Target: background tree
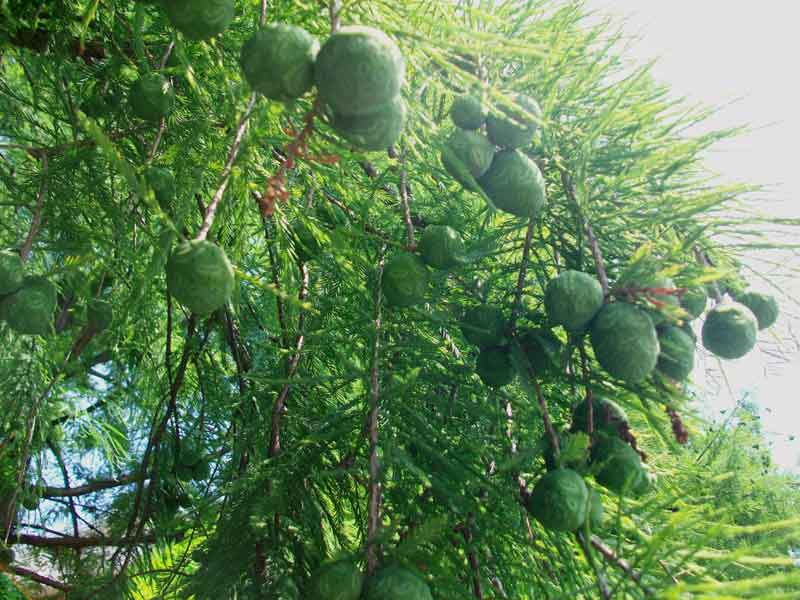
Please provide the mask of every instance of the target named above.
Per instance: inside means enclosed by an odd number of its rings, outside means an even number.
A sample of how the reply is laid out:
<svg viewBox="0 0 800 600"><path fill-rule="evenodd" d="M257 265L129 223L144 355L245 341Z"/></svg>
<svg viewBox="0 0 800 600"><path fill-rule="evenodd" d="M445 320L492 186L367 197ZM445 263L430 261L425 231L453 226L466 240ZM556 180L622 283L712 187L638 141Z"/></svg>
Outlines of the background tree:
<svg viewBox="0 0 800 600"><path fill-rule="evenodd" d="M638 307L663 325L690 321L678 300L708 284L714 302L741 296L740 255L750 249L779 248L746 204L753 186L717 184L702 167L702 154L731 130L690 137L685 130L711 114L676 101L641 68L630 70L619 53L622 37L610 22L589 22L580 2L398 3L235 2L213 1L205 29L185 18L191 2L3 2L0 92L0 245L25 262L25 272L54 284L24 306L7 290L1 335L2 500L5 570L78 598L278 598L311 596L324 563L351 559L369 575L395 563L426 582L435 598L792 597L800 582L786 551L797 545L797 482L773 472L747 419L712 433L693 414L691 386L651 369L644 378L618 378L628 363L598 351L594 338L553 325L544 301L548 282L569 269L587 272L600 283L600 302ZM373 131L311 91L290 102L272 101L251 90L240 66L240 50L259 28L274 22L302 27L322 42L345 24L371 25L395 39L407 65L401 100L407 106L405 128L388 150L364 152ZM500 146L521 146L512 159L540 177L548 202L527 213L496 190L515 177L476 178L448 115L456 96L478 96L489 113L488 136ZM193 315L165 272L177 244L198 237L225 249L237 283L224 306ZM605 508L606 520L554 533L530 516L542 514L533 485L557 465L580 470ZM601 398L611 398L628 416L614 420L616 440L657 479L642 497L616 491L597 456L610 421ZM499 308L499 352L478 351L474 336L490 329L464 315L484 303ZM461 237L438 246L427 238L446 225ZM435 268L397 257L419 250ZM498 132L504 123L524 139L519 144ZM9 299L26 309L11 317ZM522 195L541 184L531 175ZM576 405L589 415L572 419Z"/></svg>

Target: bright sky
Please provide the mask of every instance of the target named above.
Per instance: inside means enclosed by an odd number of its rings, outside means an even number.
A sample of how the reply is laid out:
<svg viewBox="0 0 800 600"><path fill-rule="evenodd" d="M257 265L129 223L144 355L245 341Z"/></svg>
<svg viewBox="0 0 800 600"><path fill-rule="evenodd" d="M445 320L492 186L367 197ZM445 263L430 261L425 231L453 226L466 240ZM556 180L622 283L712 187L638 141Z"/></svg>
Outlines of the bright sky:
<svg viewBox="0 0 800 600"><path fill-rule="evenodd" d="M586 0L588 8L626 18L625 33L638 38L629 55L641 63L658 57L653 76L671 85L676 95L686 97L690 102L725 107L709 123L713 130L748 124L757 131L719 146L708 158L708 165L724 179L769 185L771 190L754 198L760 208L771 215L798 218L800 214L800 40L796 29L800 18L800 3L796 0L761 0L757 5L740 0ZM730 409L745 391L762 407L762 423L772 442L775 461L783 467L800 473L800 351L789 342L783 345L791 360L779 365L762 351L755 351L743 359L723 363L733 394L726 390L709 396L709 412L718 418L721 410ZM789 330L798 331L798 320L786 314L799 311L785 300L782 318L773 332L761 336L768 342L776 335L787 339ZM789 294L800 299L800 277L790 284ZM703 368L717 361L699 363L695 379L703 380Z"/></svg>

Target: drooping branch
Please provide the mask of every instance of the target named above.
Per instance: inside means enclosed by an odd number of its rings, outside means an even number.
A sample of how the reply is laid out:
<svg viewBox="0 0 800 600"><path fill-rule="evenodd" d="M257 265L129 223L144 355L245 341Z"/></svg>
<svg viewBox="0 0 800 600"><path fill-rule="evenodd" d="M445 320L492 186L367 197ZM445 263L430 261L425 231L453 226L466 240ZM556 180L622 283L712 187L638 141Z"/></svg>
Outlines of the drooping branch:
<svg viewBox="0 0 800 600"><path fill-rule="evenodd" d="M23 262L27 262L32 249L34 240L41 226L43 204L47 191L48 178L49 160L47 153L41 154L42 174L42 179L37 196L36 205L31 225L26 238L20 251L20 256Z"/></svg>
<svg viewBox="0 0 800 600"><path fill-rule="evenodd" d="M378 457L379 412L380 390L380 343L382 328L382 295L381 290L385 261L385 246L382 246L379 258L375 298L374 339L373 343L370 379L370 391L368 427L370 446L369 471L367 557L367 568L368 574L372 574L377 567L377 550L375 546L380 522L380 498L381 494L380 469Z"/></svg>
<svg viewBox="0 0 800 600"><path fill-rule="evenodd" d="M258 96L254 91L250 97L246 108L240 119L234 139L229 151L227 160L220 177L221 182L206 210L202 226L195 239L201 240L205 240L214 222L216 212L229 183L233 166L239 154L244 136L248 125L249 119L255 106Z"/></svg>
<svg viewBox="0 0 800 600"><path fill-rule="evenodd" d="M475 550L471 547L473 540L473 535L470 525L464 525L457 528L463 536L466 548L468 561L472 574L472 583L473 593L476 599L483 600L484 597L480 573L480 564Z"/></svg>

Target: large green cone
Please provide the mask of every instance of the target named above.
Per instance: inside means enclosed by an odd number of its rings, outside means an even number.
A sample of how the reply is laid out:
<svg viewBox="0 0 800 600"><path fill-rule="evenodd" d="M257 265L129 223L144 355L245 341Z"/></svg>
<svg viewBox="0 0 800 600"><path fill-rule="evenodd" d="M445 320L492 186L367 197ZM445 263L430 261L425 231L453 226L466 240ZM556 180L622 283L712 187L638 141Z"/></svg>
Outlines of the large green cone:
<svg viewBox="0 0 800 600"><path fill-rule="evenodd" d="M505 333L506 323L501 309L487 305L480 305L467 311L462 321L461 330L468 342L482 348L501 345Z"/></svg>
<svg viewBox="0 0 800 600"><path fill-rule="evenodd" d="M302 96L312 88L314 83L314 64L319 48L319 43L312 35L302 28L282 23L272 24L254 34L242 47L240 58L240 64L245 77L252 89L271 99L285 102Z"/></svg>
<svg viewBox="0 0 800 600"><path fill-rule="evenodd" d="M193 313L205 316L225 305L233 292L235 280L234 271L225 253L219 246L207 241L194 240L179 244L172 253L167 263L167 283L170 293Z"/></svg>
<svg viewBox="0 0 800 600"><path fill-rule="evenodd" d="M315 600L358 600L361 595L364 581L363 573L356 565L349 561L338 561L321 567L314 575L312 579L312 592L311 597Z"/></svg>
<svg viewBox="0 0 800 600"><path fill-rule="evenodd" d="M543 176L536 164L526 156L515 150L507 150L496 154L488 171L478 182L497 208L516 216L529 218L536 217L541 211L545 204L545 184Z"/></svg>
<svg viewBox="0 0 800 600"><path fill-rule="evenodd" d="M579 529L584 523L587 517L588 509L588 490L581 476L573 470L567 469L556 469L545 474L536 484L526 503L527 510L546 528L553 531L570 532Z"/></svg>
<svg viewBox="0 0 800 600"><path fill-rule="evenodd" d="M483 383L489 387L495 388L499 388L509 384L513 381L515 374L514 368L507 348L494 347L496 348L483 348L479 354L476 365L476 371Z"/></svg>
<svg viewBox="0 0 800 600"><path fill-rule="evenodd" d="M658 370L676 381L682 381L688 377L694 368L695 342L689 334L679 327L675 326L667 326L658 333L660 349L657 365Z"/></svg>
<svg viewBox="0 0 800 600"><path fill-rule="evenodd" d="M398 566L390 566L380 570L366 581L362 600L434 600L428 586L423 579L413 572Z"/></svg>
<svg viewBox="0 0 800 600"><path fill-rule="evenodd" d="M727 359L737 359L746 355L755 345L757 337L758 323L756 317L750 309L740 303L729 303L717 306L708 313L702 329L702 339L704 347L717 356Z"/></svg>
<svg viewBox="0 0 800 600"><path fill-rule="evenodd" d="M235 0L165 0L166 10L172 25L186 37L192 40L207 40L223 32L233 21L235 14Z"/></svg>
<svg viewBox="0 0 800 600"><path fill-rule="evenodd" d="M24 279L24 266L19 253L8 251L2 251L0 254L0 296L10 294L16 291L22 286Z"/></svg>
<svg viewBox="0 0 800 600"><path fill-rule="evenodd" d="M450 115L452 122L459 128L465 130L477 130L483 125L486 119L486 113L480 99L472 95L463 95L456 98L451 106Z"/></svg>
<svg viewBox="0 0 800 600"><path fill-rule="evenodd" d="M582 331L590 322L603 306L604 297L602 288L596 278L583 272L568 270L549 282L546 289L545 299L545 305L549 319L553 324L561 325L569 331L575 332Z"/></svg>
<svg viewBox="0 0 800 600"><path fill-rule="evenodd" d="M517 106L513 108L503 107L500 113L491 113L486 120L488 137L497 146L513 149L528 145L532 142L538 127L537 119L541 120L542 110L535 100L522 94L517 94L512 97Z"/></svg>
<svg viewBox="0 0 800 600"><path fill-rule="evenodd" d="M592 462L598 467L595 476L597 482L613 492L630 495L639 495L648 490L650 484L647 473L638 454L632 447L622 440L616 437L601 437L592 448Z"/></svg>
<svg viewBox="0 0 800 600"><path fill-rule="evenodd" d="M418 256L407 253L402 253L387 261L384 269L382 285L383 294L390 305L405 307L418 304L423 302L429 285L429 275L427 267Z"/></svg>
<svg viewBox="0 0 800 600"><path fill-rule="evenodd" d="M495 149L486 137L477 132L456 129L448 139L441 155L442 164L451 176L467 189L475 191L476 187L467 175L476 180L485 174L491 166L495 153Z"/></svg>
<svg viewBox="0 0 800 600"><path fill-rule="evenodd" d="M462 264L465 251L464 243L459 233L449 226L443 225L429 225L425 230L420 241L418 249L424 262L431 267L438 269L448 269Z"/></svg>
<svg viewBox="0 0 800 600"><path fill-rule="evenodd" d="M384 33L374 28L359 26L342 28L328 38L318 54L315 69L315 78L321 99L332 108L337 116L367 115L399 97L405 75L405 61L397 45Z"/></svg>
<svg viewBox="0 0 800 600"><path fill-rule="evenodd" d="M357 148L366 151L375 151L386 150L398 140L405 126L407 111L405 101L399 96L394 98L367 114L349 115L334 113L331 118L331 125L338 133Z"/></svg>
<svg viewBox="0 0 800 600"><path fill-rule="evenodd" d="M14 293L4 298L0 304L0 318L4 319L10 328L22 335L38 335L47 336L53 332L54 316L57 304L57 288L45 278L36 276L25 277L21 287Z"/></svg>
<svg viewBox="0 0 800 600"><path fill-rule="evenodd" d="M146 121L157 122L171 113L174 108L175 100L174 88L168 80L157 73L149 73L142 76L131 86L128 96L128 101L134 115Z"/></svg>
<svg viewBox="0 0 800 600"><path fill-rule="evenodd" d="M148 185L153 191L156 199L162 209L166 212L171 211L174 198L176 194L176 186L175 179L171 171L167 169L159 167L151 167L146 172L145 177Z"/></svg>
<svg viewBox="0 0 800 600"><path fill-rule="evenodd" d="M597 360L608 373L630 384L639 383L649 376L655 368L660 350L656 330L650 317L642 310L631 304L618 301L604 306L596 316L591 331L591 342Z"/></svg>
<svg viewBox="0 0 800 600"><path fill-rule="evenodd" d="M757 292L746 292L737 296L737 301L751 310L757 319L759 331L768 328L775 323L779 315L779 307L777 301L774 296Z"/></svg>
<svg viewBox="0 0 800 600"><path fill-rule="evenodd" d="M690 288L685 292L680 300L681 307L689 314L692 319L695 319L702 315L705 310L708 300L708 295L704 287L700 286Z"/></svg>

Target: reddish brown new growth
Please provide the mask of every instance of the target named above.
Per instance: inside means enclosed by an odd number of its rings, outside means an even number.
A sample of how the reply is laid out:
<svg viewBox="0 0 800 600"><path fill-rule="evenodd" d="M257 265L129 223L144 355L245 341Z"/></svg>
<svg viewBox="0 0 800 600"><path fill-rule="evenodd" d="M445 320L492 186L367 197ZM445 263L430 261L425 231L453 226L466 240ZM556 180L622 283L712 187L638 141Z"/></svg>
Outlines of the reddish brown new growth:
<svg viewBox="0 0 800 600"><path fill-rule="evenodd" d="M677 442L682 445L686 444L688 441L689 434L683 423L679 414L673 407L666 407L666 411L670 417L673 433Z"/></svg>
<svg viewBox="0 0 800 600"><path fill-rule="evenodd" d="M282 152L275 152L282 157L277 173L268 179L265 191L259 199L259 203L263 217L268 218L272 216L275 209L276 201L285 202L289 199L289 191L287 187L287 172L296 168L298 163L298 158L310 163L317 163L329 165L336 164L341 158L337 155L314 155L309 152L308 141L314 130L314 123L320 109L320 104L317 99L310 111L304 116L304 128L298 132L289 126L283 130L292 139Z"/></svg>
<svg viewBox="0 0 800 600"><path fill-rule="evenodd" d="M621 422L618 427L619 438L628 443L640 456L643 462L647 462L647 456L645 452L638 447L637 440L627 423Z"/></svg>

